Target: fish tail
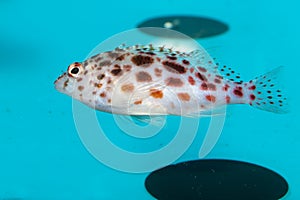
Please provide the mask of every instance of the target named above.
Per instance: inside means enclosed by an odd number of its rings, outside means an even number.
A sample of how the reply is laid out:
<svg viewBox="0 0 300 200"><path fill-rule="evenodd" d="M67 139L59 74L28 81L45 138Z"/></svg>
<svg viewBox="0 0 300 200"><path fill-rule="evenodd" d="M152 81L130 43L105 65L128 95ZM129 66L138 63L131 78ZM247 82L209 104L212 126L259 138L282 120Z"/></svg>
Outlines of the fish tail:
<svg viewBox="0 0 300 200"><path fill-rule="evenodd" d="M271 112L283 114L288 112L288 108L287 99L282 92L282 90L279 83L283 82L279 80L281 74L283 69L283 67L277 67L277 68L250 81L248 85L249 95L249 99L250 99L249 103L250 105L259 109Z"/></svg>

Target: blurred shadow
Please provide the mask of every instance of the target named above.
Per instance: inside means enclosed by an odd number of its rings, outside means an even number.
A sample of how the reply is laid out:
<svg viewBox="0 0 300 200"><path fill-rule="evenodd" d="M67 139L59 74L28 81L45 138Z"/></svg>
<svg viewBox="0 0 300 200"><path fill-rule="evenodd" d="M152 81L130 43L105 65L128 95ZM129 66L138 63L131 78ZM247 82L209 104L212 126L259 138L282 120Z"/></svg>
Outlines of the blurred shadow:
<svg viewBox="0 0 300 200"><path fill-rule="evenodd" d="M140 23L136 28L151 27L155 27L166 28L180 32L189 36L193 38L202 38L215 36L223 33L229 30L229 26L223 22L213 19L204 17L190 16L167 16L163 17L159 17L150 19ZM140 29L148 34L156 36L163 37L160 33L155 32L150 29ZM170 37L169 35L164 37Z"/></svg>

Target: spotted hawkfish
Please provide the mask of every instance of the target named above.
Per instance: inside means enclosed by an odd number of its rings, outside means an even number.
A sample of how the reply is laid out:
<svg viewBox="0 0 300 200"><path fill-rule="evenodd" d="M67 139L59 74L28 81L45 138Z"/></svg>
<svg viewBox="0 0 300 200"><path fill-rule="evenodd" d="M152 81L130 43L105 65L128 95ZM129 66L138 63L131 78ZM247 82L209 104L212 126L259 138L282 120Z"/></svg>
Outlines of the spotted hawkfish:
<svg viewBox="0 0 300 200"><path fill-rule="evenodd" d="M189 52L180 52L169 48L161 47L135 45L129 47L121 46L111 51L104 52L93 56L82 62L75 62L69 65L67 72L58 77L54 83L57 90L74 98L95 109L106 112L124 115L138 116L161 115L200 116L205 114L209 111L227 104L247 104L260 109L276 113L283 113L287 112L287 106L286 99L278 86L278 77L282 68L281 66L267 73L257 77L247 82L242 81L239 74L227 66L219 65L204 49L196 50Z"/></svg>

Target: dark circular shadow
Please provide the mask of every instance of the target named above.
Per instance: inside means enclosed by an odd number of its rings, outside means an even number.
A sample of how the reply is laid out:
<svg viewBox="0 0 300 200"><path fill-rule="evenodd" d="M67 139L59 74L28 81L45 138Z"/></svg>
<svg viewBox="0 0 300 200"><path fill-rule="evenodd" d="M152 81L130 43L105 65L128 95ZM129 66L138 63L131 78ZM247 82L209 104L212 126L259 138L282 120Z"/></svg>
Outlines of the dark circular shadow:
<svg viewBox="0 0 300 200"><path fill-rule="evenodd" d="M192 16L163 16L165 17L160 17L149 19L145 21L138 24L137 28L153 27L166 28L180 32L189 36L193 38L202 38L214 36L221 34L225 32L229 29L228 25L220 21L214 19L202 17ZM141 31L146 33L152 35L160 37L173 37L168 35L163 35L154 31L150 29L141 29Z"/></svg>
<svg viewBox="0 0 300 200"><path fill-rule="evenodd" d="M288 184L284 178L275 172L263 167L253 164L244 162L229 160L207 159L209 160L198 160L186 162L168 166L150 173L146 179L145 184L146 189L151 195L160 200L180 200L185 199L192 200L196 199L207 200L259 200L276 200L283 197L288 192Z"/></svg>

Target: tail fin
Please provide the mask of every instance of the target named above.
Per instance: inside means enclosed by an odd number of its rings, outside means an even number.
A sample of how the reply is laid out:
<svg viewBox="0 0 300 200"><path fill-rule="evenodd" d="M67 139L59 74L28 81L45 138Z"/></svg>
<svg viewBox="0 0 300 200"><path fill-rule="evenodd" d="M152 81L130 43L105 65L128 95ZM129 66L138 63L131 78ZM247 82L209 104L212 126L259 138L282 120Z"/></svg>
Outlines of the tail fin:
<svg viewBox="0 0 300 200"><path fill-rule="evenodd" d="M280 87L279 89L280 82L279 78L282 71L283 67L279 67L265 74L260 76L253 80L249 82L250 86L248 89L249 89L250 93L250 105L259 109L265 110L271 112L278 113L283 114L281 113L286 113L288 112L288 108L287 99L282 92Z"/></svg>

